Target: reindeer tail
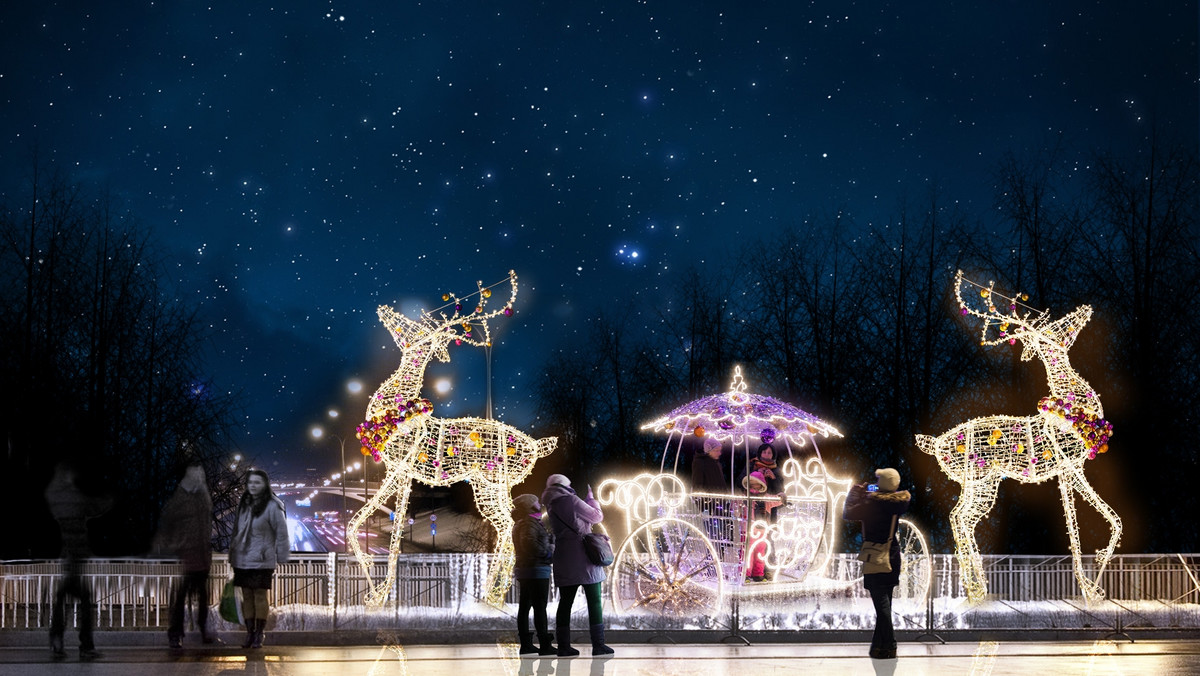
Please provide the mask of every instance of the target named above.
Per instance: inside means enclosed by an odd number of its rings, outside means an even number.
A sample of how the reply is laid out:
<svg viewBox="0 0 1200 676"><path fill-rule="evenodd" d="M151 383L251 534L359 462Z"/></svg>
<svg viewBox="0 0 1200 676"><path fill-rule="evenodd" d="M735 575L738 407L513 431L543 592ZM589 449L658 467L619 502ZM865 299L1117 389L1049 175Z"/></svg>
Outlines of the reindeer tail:
<svg viewBox="0 0 1200 676"><path fill-rule="evenodd" d="M551 454L557 447L557 437L548 437L544 438L536 439L537 457L545 457Z"/></svg>
<svg viewBox="0 0 1200 676"><path fill-rule="evenodd" d="M915 437L918 449L928 454L936 456L938 454L937 439L927 435L917 434Z"/></svg>

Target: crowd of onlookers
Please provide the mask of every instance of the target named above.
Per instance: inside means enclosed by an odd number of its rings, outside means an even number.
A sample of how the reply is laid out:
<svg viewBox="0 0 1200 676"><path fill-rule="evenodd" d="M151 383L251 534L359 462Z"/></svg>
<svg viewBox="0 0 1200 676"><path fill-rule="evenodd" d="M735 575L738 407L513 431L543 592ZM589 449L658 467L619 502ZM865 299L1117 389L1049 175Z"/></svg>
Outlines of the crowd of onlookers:
<svg viewBox="0 0 1200 676"><path fill-rule="evenodd" d="M611 559L597 553L588 538L605 517L589 486L581 498L564 474L552 474L541 495L523 494L513 498L514 578L518 586L517 628L521 655L573 657L581 653L571 645L570 620L575 599L581 588L586 603L592 656L609 656L615 652L606 642L601 589ZM228 557L234 573L230 589L240 590L240 616L247 632L241 644L246 649L261 648L270 611L269 595L276 566L289 560L289 541L284 503L272 492L266 472L250 470L236 513ZM196 621L204 644L222 643L209 626L207 585L212 561L212 504L203 467L195 462L185 468L176 490L164 506L154 549L179 559L182 573L173 590L167 640L171 650L181 649L184 636L184 610L191 598L196 598ZM900 575L901 557L895 534L897 517L905 512L912 497L899 489L900 477L895 469L876 470L876 483L852 485L845 503L843 519L862 522L865 589L869 591L878 617L870 651L872 658L889 659L897 655L891 622L891 598ZM79 652L82 660L98 658L92 635L93 601L79 564L88 557L87 521L109 509L111 498L88 495L78 487L77 472L69 463L60 463L44 495L61 528L63 573L54 601L49 641L55 659L64 657L65 599L73 596L79 603ZM786 498L774 448L765 442L740 468L741 495L750 496L748 518L772 521ZM722 444L709 436L690 462L693 492L729 495L737 486L725 475ZM746 578L754 583L768 579L762 548L752 544L746 555ZM553 635L548 624L547 607L551 580L560 592ZM533 631L528 620L532 610Z"/></svg>

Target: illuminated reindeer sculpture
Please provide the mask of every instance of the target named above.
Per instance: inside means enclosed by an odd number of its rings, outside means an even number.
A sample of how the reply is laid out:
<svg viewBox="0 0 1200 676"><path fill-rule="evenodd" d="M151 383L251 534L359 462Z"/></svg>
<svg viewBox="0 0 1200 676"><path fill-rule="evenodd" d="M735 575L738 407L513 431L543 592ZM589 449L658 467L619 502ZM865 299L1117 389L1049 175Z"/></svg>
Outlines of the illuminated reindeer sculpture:
<svg viewBox="0 0 1200 676"><path fill-rule="evenodd" d="M493 311L486 308L493 292L479 282L477 291L463 298L448 293L442 297L449 304L412 320L383 305L378 308L378 316L402 351L401 365L373 395L367 408L366 419L356 431L364 453L385 464L386 474L379 489L348 524L355 533L366 518L394 496L397 520L407 512L412 480L431 486L446 486L463 480L471 482L478 510L497 532L497 548L488 572L488 603L499 606L509 585L513 564L511 488L529 475L537 458L549 455L556 447L556 438L533 439L516 428L491 419L471 418L445 419L431 417L432 404L420 395L425 369L432 357L449 362L448 344L490 347L491 341L487 320L500 315L510 316L517 291L516 275L510 271L508 279L512 293L504 307ZM392 531L386 577L377 583L371 581L369 558L362 551L356 537L348 541L368 580L367 604L377 606L385 602L396 567L403 531L399 526ZM440 310L454 308L449 315Z"/></svg>
<svg viewBox="0 0 1200 676"><path fill-rule="evenodd" d="M1011 298L996 292L994 281L985 287L965 279L961 270L956 275L955 293L961 312L984 320L981 336L982 345L1022 342L1021 360L1027 361L1037 356L1046 367L1050 394L1039 402L1037 414L1023 417L996 415L971 419L936 437L916 435L918 448L936 458L943 471L962 486L962 493L950 516L963 583L969 599L976 601L986 596L987 588L975 534L977 523L990 511L996 499L998 484L1007 477L1022 483L1039 483L1053 478L1058 480L1072 555L1075 576L1087 602L1100 601L1105 593L1098 583L1122 534L1122 523L1115 511L1099 497L1084 476L1084 462L1106 452L1113 427L1104 417L1098 394L1070 365L1067 354L1082 327L1091 319L1092 307L1084 305L1053 322L1044 311L1035 313L1021 302L1029 297L1020 293ZM1111 524L1108 546L1097 552L1095 580L1087 577L1082 566L1074 497L1077 492ZM984 309L977 309L963 299L963 284L971 285L971 294ZM988 332L994 327L998 331L993 338Z"/></svg>

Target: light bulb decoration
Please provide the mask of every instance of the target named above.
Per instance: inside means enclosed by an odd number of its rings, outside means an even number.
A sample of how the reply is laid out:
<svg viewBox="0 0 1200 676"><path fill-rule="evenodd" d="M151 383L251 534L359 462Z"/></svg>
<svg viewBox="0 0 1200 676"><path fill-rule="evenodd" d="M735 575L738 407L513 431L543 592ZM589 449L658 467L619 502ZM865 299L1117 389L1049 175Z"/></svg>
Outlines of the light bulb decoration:
<svg viewBox="0 0 1200 676"><path fill-rule="evenodd" d="M1027 416L992 415L969 420L936 437L916 435L918 449L933 456L947 475L962 486L962 492L949 517L965 592L970 600L978 601L987 594L987 585L974 530L993 507L1000 482L1008 477L1022 483L1038 483L1057 478L1077 582L1087 603L1103 600L1105 593L1098 583L1122 535L1122 522L1114 510L1101 499L1084 475L1084 463L1108 451L1113 426L1104 417L1099 395L1071 366L1067 353L1092 315L1092 307L1084 305L1054 321L1046 310L1038 311L1026 305L1027 294L1001 294L991 281L986 287L966 279L960 269L955 277L955 296L962 315L982 319L981 345L1022 344L1021 361L1038 357L1045 366L1050 394L1037 402L1037 413ZM1095 576L1090 578L1083 567L1074 497L1077 493L1102 515L1111 527L1107 546L1097 551Z"/></svg>
<svg viewBox="0 0 1200 676"><path fill-rule="evenodd" d="M715 614L728 596L785 596L842 589L855 581L829 579L826 575L839 544L840 508L852 482L829 475L814 437L842 436L835 427L790 404L749 392L738 366L728 392L692 401L641 428L668 434L658 474L644 473L631 478L608 478L599 485L596 499L623 512L625 537L619 544L609 589L617 612L641 611L676 616ZM676 475L684 440L694 436L712 437L747 457L763 443L782 445L785 450L776 450L781 492L775 495L753 495L731 482L729 491L693 491ZM924 538L912 523L904 519L905 565L912 581L905 588L927 596L932 564ZM756 557L762 560L766 581L746 583L749 566ZM792 449L810 446L813 453L798 458ZM762 510L776 505L773 520Z"/></svg>
<svg viewBox="0 0 1200 676"><path fill-rule="evenodd" d="M462 481L471 482L476 506L497 534L497 547L488 571L487 602L499 607L511 582L514 553L512 540L511 489L529 475L537 459L548 455L556 448L556 437L534 439L516 428L492 419L467 417L451 419L433 417L433 405L420 395L425 370L432 357L449 362L448 344L491 347L490 318L512 315L518 287L514 271L506 279L486 287L479 281L477 291L464 297L449 292L441 297L446 304L411 319L386 306L379 306L378 316L402 351L400 366L371 397L364 420L356 431L363 453L384 464L386 472L379 489L353 517L348 526L354 533L375 510L387 510L387 502L394 499L394 514L406 514L413 480L429 486L446 486ZM394 529L389 544L386 578L378 582L371 581L371 555L362 551L356 537L348 542L368 581L366 604L378 607L387 600L401 548L403 529ZM492 288L508 282L511 290L507 301L500 309L488 309Z"/></svg>

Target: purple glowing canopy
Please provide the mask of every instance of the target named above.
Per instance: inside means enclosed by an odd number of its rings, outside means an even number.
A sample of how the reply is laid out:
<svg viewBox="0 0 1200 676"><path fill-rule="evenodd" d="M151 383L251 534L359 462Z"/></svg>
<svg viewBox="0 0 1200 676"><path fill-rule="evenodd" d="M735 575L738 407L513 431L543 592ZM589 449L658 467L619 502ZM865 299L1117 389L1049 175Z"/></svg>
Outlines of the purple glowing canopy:
<svg viewBox="0 0 1200 676"><path fill-rule="evenodd" d="M749 393L738 366L729 391L695 400L673 410L666 415L642 426L643 430L685 435L695 434L698 427L704 430L699 436L709 436L738 445L745 443L770 443L781 436L789 443L802 444L817 434L826 437L832 435L843 436L837 429L813 415L797 407L770 397Z"/></svg>

